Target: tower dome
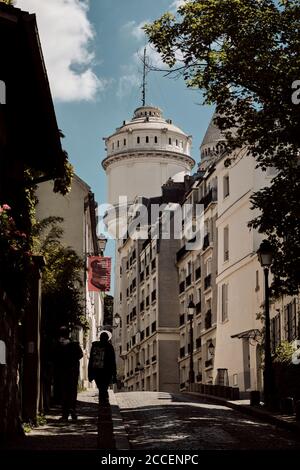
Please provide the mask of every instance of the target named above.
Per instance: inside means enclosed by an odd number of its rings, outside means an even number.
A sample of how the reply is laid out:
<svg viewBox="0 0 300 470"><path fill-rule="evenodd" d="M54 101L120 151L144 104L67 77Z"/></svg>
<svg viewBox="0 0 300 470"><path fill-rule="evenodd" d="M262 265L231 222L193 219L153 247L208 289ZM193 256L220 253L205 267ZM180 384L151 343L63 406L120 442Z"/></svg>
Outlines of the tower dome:
<svg viewBox="0 0 300 470"><path fill-rule="evenodd" d="M219 128L214 122L216 117L217 117L217 113L215 112L211 120L206 132L200 148L201 160L200 167L203 171L211 164L220 153L223 149L225 138L222 132Z"/></svg>
<svg viewBox="0 0 300 470"><path fill-rule="evenodd" d="M161 195L161 186L171 177L181 172L190 173L195 163L190 154L192 139L179 128L173 124L171 120L163 118L162 112L158 107L150 106L143 106L136 109L131 121L124 121L122 126L116 129L114 133L105 139L107 155L103 161L102 165L108 177L108 199L110 204L118 204L119 196L127 196L129 203L139 196L150 197Z"/></svg>

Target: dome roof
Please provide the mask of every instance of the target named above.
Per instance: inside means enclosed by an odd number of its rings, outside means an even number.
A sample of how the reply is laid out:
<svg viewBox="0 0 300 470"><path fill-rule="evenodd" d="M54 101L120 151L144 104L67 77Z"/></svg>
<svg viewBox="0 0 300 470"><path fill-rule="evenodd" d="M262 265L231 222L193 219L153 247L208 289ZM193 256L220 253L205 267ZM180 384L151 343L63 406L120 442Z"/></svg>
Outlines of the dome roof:
<svg viewBox="0 0 300 470"><path fill-rule="evenodd" d="M201 145L201 147L206 146L210 146L214 144L217 144L218 142L225 141L225 138L221 130L217 126L214 122L215 117L216 119L217 113L215 112L212 118L208 127Z"/></svg>
<svg viewBox="0 0 300 470"><path fill-rule="evenodd" d="M133 118L129 121L124 121L122 126L116 129L116 132L111 136L124 132L128 132L129 129L136 130L141 130L146 128L150 130L158 130L165 129L172 132L187 136L181 129L173 124L172 120L163 118L162 112L159 107L149 106L144 106L136 109L134 112Z"/></svg>

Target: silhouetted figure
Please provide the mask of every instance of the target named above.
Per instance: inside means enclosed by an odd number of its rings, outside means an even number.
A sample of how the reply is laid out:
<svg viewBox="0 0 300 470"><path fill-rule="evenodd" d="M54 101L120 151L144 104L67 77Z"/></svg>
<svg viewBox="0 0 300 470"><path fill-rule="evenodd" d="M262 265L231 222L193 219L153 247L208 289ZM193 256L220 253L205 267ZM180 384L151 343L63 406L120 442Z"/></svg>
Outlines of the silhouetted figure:
<svg viewBox="0 0 300 470"><path fill-rule="evenodd" d="M60 327L60 336L56 351L56 364L58 376L60 384L62 411L62 420L68 420L69 415L71 414L73 420L77 420L76 410L77 394L80 360L84 355L78 342L72 341L69 337L69 332L67 327Z"/></svg>
<svg viewBox="0 0 300 470"><path fill-rule="evenodd" d="M103 331L100 335L100 340L92 343L88 368L88 374L89 380L91 383L94 379L99 390L99 404L105 404L109 403L108 388L111 382L116 383L116 364L114 348L110 342L108 333Z"/></svg>

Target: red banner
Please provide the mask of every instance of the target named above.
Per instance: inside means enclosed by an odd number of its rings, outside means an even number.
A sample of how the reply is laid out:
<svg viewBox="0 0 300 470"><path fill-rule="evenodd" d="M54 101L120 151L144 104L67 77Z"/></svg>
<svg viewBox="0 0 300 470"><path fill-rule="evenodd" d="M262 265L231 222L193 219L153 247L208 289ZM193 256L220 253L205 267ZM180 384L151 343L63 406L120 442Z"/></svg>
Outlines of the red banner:
<svg viewBox="0 0 300 470"><path fill-rule="evenodd" d="M88 257L88 291L110 291L111 271L111 258L107 257L93 256Z"/></svg>

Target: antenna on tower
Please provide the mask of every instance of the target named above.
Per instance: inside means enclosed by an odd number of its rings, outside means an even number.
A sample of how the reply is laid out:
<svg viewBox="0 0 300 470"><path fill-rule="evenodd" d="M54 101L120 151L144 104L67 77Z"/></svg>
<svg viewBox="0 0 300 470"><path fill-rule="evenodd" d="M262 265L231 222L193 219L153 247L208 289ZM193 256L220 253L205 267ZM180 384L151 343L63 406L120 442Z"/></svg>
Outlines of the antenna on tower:
<svg viewBox="0 0 300 470"><path fill-rule="evenodd" d="M146 79L148 71L147 55L147 51L145 46L144 50L143 59L143 74L142 93L142 105L145 106L146 102L146 90L147 84Z"/></svg>

